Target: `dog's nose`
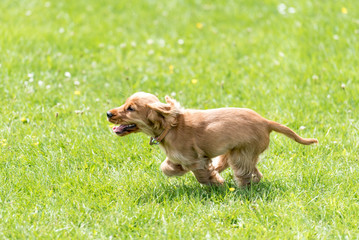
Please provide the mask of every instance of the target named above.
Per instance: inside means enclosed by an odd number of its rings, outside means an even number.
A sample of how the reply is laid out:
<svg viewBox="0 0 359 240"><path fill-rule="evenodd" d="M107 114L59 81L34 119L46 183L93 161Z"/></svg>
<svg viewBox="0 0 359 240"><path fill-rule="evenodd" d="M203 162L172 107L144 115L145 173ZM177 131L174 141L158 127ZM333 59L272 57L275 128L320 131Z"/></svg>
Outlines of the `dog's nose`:
<svg viewBox="0 0 359 240"><path fill-rule="evenodd" d="M107 113L107 117L110 118L114 115L109 111Z"/></svg>

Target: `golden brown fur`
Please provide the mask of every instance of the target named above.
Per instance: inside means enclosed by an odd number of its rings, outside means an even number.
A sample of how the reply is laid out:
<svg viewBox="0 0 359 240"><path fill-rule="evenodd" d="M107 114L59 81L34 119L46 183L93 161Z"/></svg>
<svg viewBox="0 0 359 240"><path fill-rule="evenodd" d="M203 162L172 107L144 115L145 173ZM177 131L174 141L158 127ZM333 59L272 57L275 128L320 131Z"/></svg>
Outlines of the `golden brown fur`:
<svg viewBox="0 0 359 240"><path fill-rule="evenodd" d="M263 176L256 166L260 155L269 145L269 136L272 131L280 132L300 143L306 145L317 143L317 139L306 139L299 136L289 128L280 124L266 119L250 109L240 108L225 108L206 110L185 110L174 100L166 95L166 103L161 103L155 95L139 92L128 98L124 105L109 111L109 121L116 124L136 124L136 126L124 132L119 130L118 135L123 136L135 132L143 132L152 137L158 137L166 128L170 129L160 144L167 156L166 160L161 164L161 169L166 176L180 176L191 170L199 182L203 184L222 184L225 180L218 174L230 166L233 170L236 182L240 186L245 186L252 182L258 183Z"/></svg>

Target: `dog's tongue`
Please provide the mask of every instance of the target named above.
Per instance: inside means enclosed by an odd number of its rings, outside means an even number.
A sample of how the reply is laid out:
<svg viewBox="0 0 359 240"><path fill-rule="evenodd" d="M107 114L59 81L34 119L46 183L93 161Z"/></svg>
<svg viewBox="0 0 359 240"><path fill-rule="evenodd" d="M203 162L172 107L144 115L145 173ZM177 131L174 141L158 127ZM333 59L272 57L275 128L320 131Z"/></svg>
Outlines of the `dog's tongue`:
<svg viewBox="0 0 359 240"><path fill-rule="evenodd" d="M114 126L112 129L114 133L118 133L122 132L125 127L125 125L122 125L118 126Z"/></svg>

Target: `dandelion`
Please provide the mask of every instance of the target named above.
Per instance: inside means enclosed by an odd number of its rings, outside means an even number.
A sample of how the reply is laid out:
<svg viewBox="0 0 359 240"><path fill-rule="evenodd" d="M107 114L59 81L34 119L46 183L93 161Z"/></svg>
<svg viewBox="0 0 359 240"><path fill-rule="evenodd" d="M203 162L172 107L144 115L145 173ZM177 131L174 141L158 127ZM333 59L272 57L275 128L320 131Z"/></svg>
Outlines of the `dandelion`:
<svg viewBox="0 0 359 240"><path fill-rule="evenodd" d="M346 86L343 82L341 85L342 90L343 89L347 88L346 87Z"/></svg>
<svg viewBox="0 0 359 240"><path fill-rule="evenodd" d="M197 84L198 80L197 79L193 79L191 80L192 84Z"/></svg>
<svg viewBox="0 0 359 240"><path fill-rule="evenodd" d="M81 93L81 92L77 90L73 93L76 95L80 95Z"/></svg>
<svg viewBox="0 0 359 240"><path fill-rule="evenodd" d="M184 40L183 39L179 39L178 42L178 44L183 45L184 44Z"/></svg>
<svg viewBox="0 0 359 240"><path fill-rule="evenodd" d="M28 123L28 119L24 117L23 117L19 120L24 123Z"/></svg>
<svg viewBox="0 0 359 240"><path fill-rule="evenodd" d="M170 64L169 69L170 74L173 74L174 70L174 66L172 64L171 66Z"/></svg>
<svg viewBox="0 0 359 240"><path fill-rule="evenodd" d="M202 29L203 28L203 24L199 22L197 23L196 24L196 28L198 29Z"/></svg>
<svg viewBox="0 0 359 240"><path fill-rule="evenodd" d="M70 78L71 78L71 73L69 72L65 72L64 76L65 74L65 77Z"/></svg>
<svg viewBox="0 0 359 240"><path fill-rule="evenodd" d="M341 11L343 14L347 14L348 12L347 8L343 7L342 7Z"/></svg>
<svg viewBox="0 0 359 240"><path fill-rule="evenodd" d="M229 191L233 192L235 189L236 188L229 188Z"/></svg>

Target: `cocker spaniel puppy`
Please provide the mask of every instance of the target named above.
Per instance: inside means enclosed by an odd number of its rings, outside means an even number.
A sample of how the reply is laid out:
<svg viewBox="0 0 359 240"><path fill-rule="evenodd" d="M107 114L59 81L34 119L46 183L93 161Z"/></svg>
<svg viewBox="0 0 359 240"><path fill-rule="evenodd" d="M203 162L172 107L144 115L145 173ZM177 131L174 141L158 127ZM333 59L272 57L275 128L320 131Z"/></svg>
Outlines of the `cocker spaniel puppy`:
<svg viewBox="0 0 359 240"><path fill-rule="evenodd" d="M316 139L302 138L289 128L276 122L265 119L252 110L244 108L224 108L205 110L195 110L183 109L178 102L166 96L166 103L161 103L156 96L148 93L138 92L129 97L122 106L107 111L107 120L119 126L113 127L113 132L120 136L124 136L132 133L141 132L151 136L150 144L158 144L168 156L161 165L161 169L166 176L182 176L190 170L201 184L223 184L224 180L219 174L228 167L232 168L236 182L238 186L246 186L252 182L257 183L261 180L262 174L256 166L260 155L269 145L269 136L272 131L281 133L301 144L307 145L317 143Z"/></svg>

